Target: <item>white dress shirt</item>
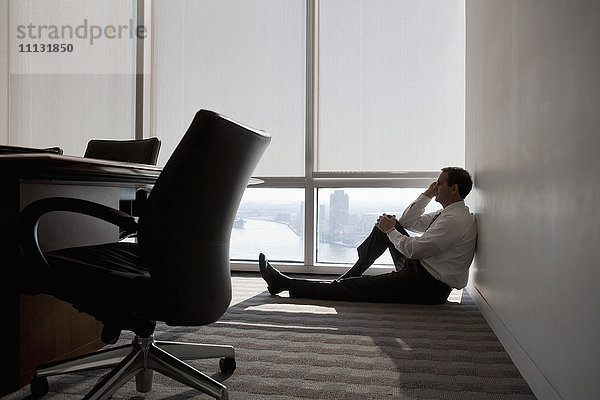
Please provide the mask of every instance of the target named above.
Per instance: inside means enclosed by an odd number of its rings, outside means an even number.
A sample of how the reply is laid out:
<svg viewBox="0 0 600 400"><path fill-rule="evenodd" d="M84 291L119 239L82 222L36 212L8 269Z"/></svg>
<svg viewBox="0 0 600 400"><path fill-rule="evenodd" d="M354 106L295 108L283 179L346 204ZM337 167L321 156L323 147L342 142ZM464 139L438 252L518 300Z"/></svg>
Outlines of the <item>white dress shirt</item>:
<svg viewBox="0 0 600 400"><path fill-rule="evenodd" d="M442 209L432 213L423 214L425 208L432 199L422 193L404 212L399 221L403 228L417 232L422 232L422 236L408 237L393 229L387 232L388 237L399 251L410 259L419 259L423 267L435 278L453 288L461 289L466 286L468 278L468 271L474 256L477 233L475 217L470 212L464 201L455 202Z"/></svg>

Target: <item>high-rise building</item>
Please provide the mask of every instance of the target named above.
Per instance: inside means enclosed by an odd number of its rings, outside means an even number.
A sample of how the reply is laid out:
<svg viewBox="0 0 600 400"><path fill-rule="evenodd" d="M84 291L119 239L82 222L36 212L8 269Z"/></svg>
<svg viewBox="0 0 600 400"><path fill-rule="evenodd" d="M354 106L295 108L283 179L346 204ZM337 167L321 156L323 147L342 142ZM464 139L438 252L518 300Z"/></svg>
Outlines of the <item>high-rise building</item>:
<svg viewBox="0 0 600 400"><path fill-rule="evenodd" d="M332 242L343 242L344 234L348 231L349 221L349 196L342 190L335 190L330 196L330 240Z"/></svg>

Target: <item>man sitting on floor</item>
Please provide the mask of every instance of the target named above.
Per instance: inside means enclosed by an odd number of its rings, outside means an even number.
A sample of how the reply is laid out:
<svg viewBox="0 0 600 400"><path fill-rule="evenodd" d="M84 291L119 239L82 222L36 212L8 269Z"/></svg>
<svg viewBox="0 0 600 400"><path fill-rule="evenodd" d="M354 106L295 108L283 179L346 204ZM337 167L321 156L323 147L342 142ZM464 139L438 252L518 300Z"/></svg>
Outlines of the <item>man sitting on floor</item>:
<svg viewBox="0 0 600 400"><path fill-rule="evenodd" d="M359 258L353 267L337 279L332 281L291 278L272 267L262 252L259 257L260 272L272 296L288 289L290 297L334 300L427 304L443 304L453 288L461 289L467 285L469 267L474 256L477 232L475 219L463 201L472 188L472 181L468 171L457 167L447 167L442 169L438 179L405 210L398 221L394 215L383 214L379 217L371 233L357 249ZM386 249L390 250L396 268L394 272L373 276L362 275ZM425 208L434 196L444 209L424 215ZM417 237L410 237L404 228L423 234Z"/></svg>

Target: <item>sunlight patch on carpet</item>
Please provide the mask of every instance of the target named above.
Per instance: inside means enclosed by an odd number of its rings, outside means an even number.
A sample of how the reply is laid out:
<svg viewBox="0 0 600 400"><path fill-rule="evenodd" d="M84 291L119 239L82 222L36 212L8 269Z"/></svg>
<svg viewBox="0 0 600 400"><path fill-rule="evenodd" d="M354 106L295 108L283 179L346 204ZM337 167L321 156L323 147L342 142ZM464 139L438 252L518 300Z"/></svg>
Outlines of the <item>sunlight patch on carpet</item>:
<svg viewBox="0 0 600 400"><path fill-rule="evenodd" d="M246 310L266 311L271 312L296 313L326 314L337 314L336 308L314 305L307 305L286 303L286 304L268 304L262 304L260 305L247 307Z"/></svg>
<svg viewBox="0 0 600 400"><path fill-rule="evenodd" d="M213 324L218 325L228 325L240 327L252 327L265 329L274 328L282 329L295 330L299 331L306 330L319 331L317 330L326 331L336 331L339 329L335 327L317 326L305 326L285 324L254 323L251 323L239 321L218 321Z"/></svg>
<svg viewBox="0 0 600 400"><path fill-rule="evenodd" d="M447 301L451 303L461 304L462 301L463 289L457 290L459 289L454 289L450 294Z"/></svg>

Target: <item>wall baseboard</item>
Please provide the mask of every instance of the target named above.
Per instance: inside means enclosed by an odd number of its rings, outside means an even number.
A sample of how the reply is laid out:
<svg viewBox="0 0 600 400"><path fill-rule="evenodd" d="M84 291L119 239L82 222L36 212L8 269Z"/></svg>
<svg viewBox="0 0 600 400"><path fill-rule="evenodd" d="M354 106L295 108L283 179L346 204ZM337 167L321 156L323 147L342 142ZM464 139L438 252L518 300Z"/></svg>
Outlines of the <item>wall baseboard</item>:
<svg viewBox="0 0 600 400"><path fill-rule="evenodd" d="M466 289L477 305L483 316L492 329L518 369L538 399L549 400L561 400L562 398L555 388L527 353L496 313L492 307L474 285L470 283Z"/></svg>

